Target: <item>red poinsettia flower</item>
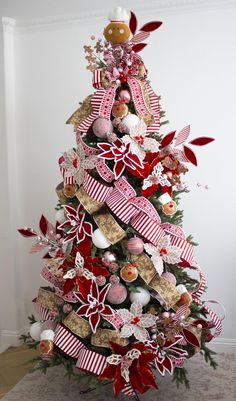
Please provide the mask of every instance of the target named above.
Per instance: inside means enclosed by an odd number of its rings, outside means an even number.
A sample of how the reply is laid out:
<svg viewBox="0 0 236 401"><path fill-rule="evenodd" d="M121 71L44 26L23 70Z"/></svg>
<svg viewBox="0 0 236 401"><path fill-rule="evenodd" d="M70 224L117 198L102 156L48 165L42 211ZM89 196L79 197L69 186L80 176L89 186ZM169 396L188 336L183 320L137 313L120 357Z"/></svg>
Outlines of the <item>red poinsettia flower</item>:
<svg viewBox="0 0 236 401"><path fill-rule="evenodd" d="M102 380L110 380L114 381L113 387L115 396L118 396L119 392L127 385L128 381L135 390L142 394L152 387L159 389L155 381L155 377L152 372L150 364L155 358L156 356L155 352L149 347L141 343L135 343L130 347L123 347L115 343L111 342L112 349L114 354L107 358L108 364L104 371L98 378Z"/></svg>
<svg viewBox="0 0 236 401"><path fill-rule="evenodd" d="M64 205L63 207L66 213L67 220L57 228L62 229L69 228L63 241L65 243L66 243L76 238L78 243L84 240L85 236L85 235L92 236L93 229L91 223L84 221L85 217L85 214L81 212L84 210L82 205L79 205L76 210L73 206Z"/></svg>
<svg viewBox="0 0 236 401"><path fill-rule="evenodd" d="M81 294L76 293L75 295L82 304L82 306L77 310L77 314L81 316L85 316L89 318L89 322L93 333L95 333L102 316L106 320L106 316L110 316L114 314L113 309L109 306L104 304L106 296L111 284L108 284L99 292L97 284L95 281L92 281L90 289L85 296L81 296Z"/></svg>
<svg viewBox="0 0 236 401"><path fill-rule="evenodd" d="M166 339L164 335L161 332L157 337L157 341L148 342L153 350L156 350L156 357L154 361L157 369L162 376L164 376L166 370L169 374L173 375L174 366L173 361L180 361L186 358L187 354L187 351L177 346L176 346L179 342L183 340L183 336L179 335L176 335L174 340Z"/></svg>
<svg viewBox="0 0 236 401"><path fill-rule="evenodd" d="M126 166L133 171L137 168L143 168L143 164L137 155L131 152L130 147L130 143L124 143L121 139L117 139L113 144L105 143L99 143L98 146L103 152L97 157L107 160L114 160L114 174L116 180L121 176Z"/></svg>
<svg viewBox="0 0 236 401"><path fill-rule="evenodd" d="M75 245L72 250L70 255L70 259L66 259L61 266L64 273L71 269L75 268L75 261L77 252L80 253L84 260L84 268L89 270L96 277L101 275L107 278L110 274L110 272L100 264L100 257L94 257L96 258L91 257L91 240L88 236L83 241ZM86 295L84 287L88 284L90 290L91 281L82 276L74 276L76 277L66 279L64 285L64 294L66 294L74 289L76 283L77 284L78 290L82 295Z"/></svg>

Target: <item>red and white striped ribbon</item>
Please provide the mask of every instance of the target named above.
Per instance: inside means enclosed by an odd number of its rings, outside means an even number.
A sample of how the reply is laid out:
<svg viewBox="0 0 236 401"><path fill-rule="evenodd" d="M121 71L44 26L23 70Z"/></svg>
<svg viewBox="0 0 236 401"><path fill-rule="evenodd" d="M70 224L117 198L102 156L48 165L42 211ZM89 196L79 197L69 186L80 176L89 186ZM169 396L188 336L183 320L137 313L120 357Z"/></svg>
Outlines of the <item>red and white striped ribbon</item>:
<svg viewBox="0 0 236 401"><path fill-rule="evenodd" d="M133 388L130 383L126 383L128 384L125 384L125 386L122 390L122 393L127 396L134 396L135 394Z"/></svg>
<svg viewBox="0 0 236 401"><path fill-rule="evenodd" d="M78 359L76 365L77 368L81 370L85 371L99 375L102 373L105 368L107 364L107 361L105 356L91 350L87 349L81 349L79 353Z"/></svg>
<svg viewBox="0 0 236 401"><path fill-rule="evenodd" d="M130 77L127 77L127 83L128 83L132 98L134 103L135 109L140 116L145 116L150 114L150 112L147 107L145 101L143 97L142 88L140 84L140 81L136 78L132 77L128 76Z"/></svg>
<svg viewBox="0 0 236 401"><path fill-rule="evenodd" d="M223 321L225 317L224 315L222 319L206 305L206 303L210 303L219 304L217 301L211 300L203 301L198 298L195 298L193 293L193 295L192 296L194 300L195 303L202 306L202 307L207 313L211 319L211 324L212 322L213 327L215 327L215 332L213 335L214 338L219 336L221 334L222 330L222 321Z"/></svg>
<svg viewBox="0 0 236 401"><path fill-rule="evenodd" d="M161 226L165 231L166 233L170 235L171 240L171 244L180 248L181 248L182 252L181 251L180 257L189 263L191 263L193 259L194 247L194 246L187 241L186 240L185 234L183 230L178 226L171 224L167 223L165 224L161 224Z"/></svg>
<svg viewBox="0 0 236 401"><path fill-rule="evenodd" d="M150 218L149 216L142 212L140 212L140 213L133 218L132 218L131 222L131 226L147 240L151 242L152 244L156 245L160 239L164 236L165 236L165 232L157 222L151 219Z"/></svg>
<svg viewBox="0 0 236 401"><path fill-rule="evenodd" d="M54 344L62 351L69 356L73 358L78 358L80 354L81 350L85 349L86 348L84 344L80 341L78 337L74 334L66 327L61 323L59 323L55 331Z"/></svg>
<svg viewBox="0 0 236 401"><path fill-rule="evenodd" d="M128 200L123 196L122 198L120 191L118 189L114 189L106 201L107 205L109 208L123 223L128 224L131 219L137 211L137 208Z"/></svg>
<svg viewBox="0 0 236 401"><path fill-rule="evenodd" d="M92 84L94 88L99 89L101 89L103 87L102 78L102 69L98 69L94 71L93 76Z"/></svg>
<svg viewBox="0 0 236 401"><path fill-rule="evenodd" d="M63 290L64 284L64 280L62 279L60 279L54 276L46 266L44 266L42 270L40 275L42 279L43 279L51 284L55 287L61 290Z"/></svg>
<svg viewBox="0 0 236 401"><path fill-rule="evenodd" d="M96 118L101 117L107 118L110 119L111 110L113 105L115 96L116 90L118 86L117 84L113 84L109 89L105 90L106 89L101 89L95 92L95 94L93 95L91 100L92 112L87 118L80 123L77 129L78 131L86 133L93 122Z"/></svg>
<svg viewBox="0 0 236 401"><path fill-rule="evenodd" d="M65 185L72 185L76 182L75 181L73 176L66 176L66 168L65 170L62 166L62 164L64 161L65 160L63 156L61 156L58 161L59 166L64 182Z"/></svg>
<svg viewBox="0 0 236 401"><path fill-rule="evenodd" d="M109 195L113 190L113 187L105 185L98 181L87 173L85 171L85 178L83 183L83 187L87 194L94 199L99 202L105 202L105 201Z"/></svg>
<svg viewBox="0 0 236 401"><path fill-rule="evenodd" d="M33 300L32 300L35 310L39 315L42 321L43 320L48 320L52 319L52 311L38 303L36 298Z"/></svg>
<svg viewBox="0 0 236 401"><path fill-rule="evenodd" d="M151 107L153 112L154 118L154 123L148 126L147 129L147 133L156 132L158 132L160 128L160 111L159 98L153 90L149 83L145 80L146 81L143 81L146 87L149 97Z"/></svg>

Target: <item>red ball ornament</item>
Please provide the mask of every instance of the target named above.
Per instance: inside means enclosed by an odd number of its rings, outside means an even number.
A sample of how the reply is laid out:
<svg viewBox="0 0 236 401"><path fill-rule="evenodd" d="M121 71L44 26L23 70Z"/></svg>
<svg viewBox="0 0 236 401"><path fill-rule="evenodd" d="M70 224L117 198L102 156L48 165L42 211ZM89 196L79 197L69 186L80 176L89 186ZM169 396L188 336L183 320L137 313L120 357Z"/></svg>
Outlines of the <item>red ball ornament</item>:
<svg viewBox="0 0 236 401"><path fill-rule="evenodd" d="M144 249L144 243L141 238L137 237L132 237L134 238L129 239L127 244L127 248L131 254L136 255L138 255L142 253Z"/></svg>
<svg viewBox="0 0 236 401"><path fill-rule="evenodd" d="M116 262L117 258L115 254L114 253L110 251L106 251L106 253L105 251L102 257L102 262L103 266L108 267L111 263Z"/></svg>
<svg viewBox="0 0 236 401"><path fill-rule="evenodd" d="M119 283L111 285L111 286L108 292L106 298L109 303L117 305L120 304L124 302L127 296L127 290L125 286Z"/></svg>

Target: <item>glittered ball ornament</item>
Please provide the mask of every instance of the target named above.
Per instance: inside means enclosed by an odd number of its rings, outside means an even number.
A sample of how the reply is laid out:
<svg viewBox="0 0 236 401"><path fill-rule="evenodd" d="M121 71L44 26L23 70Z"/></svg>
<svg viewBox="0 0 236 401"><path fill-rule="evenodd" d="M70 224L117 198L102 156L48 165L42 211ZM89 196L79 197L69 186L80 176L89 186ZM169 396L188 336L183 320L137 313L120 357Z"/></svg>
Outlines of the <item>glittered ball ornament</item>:
<svg viewBox="0 0 236 401"><path fill-rule="evenodd" d="M138 116L134 114L130 114L132 113L128 114L127 116L122 119L122 123L126 126L127 129L130 129L136 126L140 120Z"/></svg>
<svg viewBox="0 0 236 401"><path fill-rule="evenodd" d="M169 282L175 286L176 286L176 279L174 275L175 274L173 274L169 272L166 272L162 274L163 279L164 278Z"/></svg>
<svg viewBox="0 0 236 401"><path fill-rule="evenodd" d="M117 258L115 254L113 252L109 251L105 251L103 255L101 261L102 259L102 262L103 266L108 267L111 263L116 262Z"/></svg>
<svg viewBox="0 0 236 401"><path fill-rule="evenodd" d="M94 122L92 126L93 134L99 138L106 138L108 133L111 133L113 130L113 126L111 121L103 117L98 117Z"/></svg>
<svg viewBox="0 0 236 401"><path fill-rule="evenodd" d="M104 249L108 248L111 244L100 229L99 228L95 230L94 231L92 235L92 241L95 246L100 249Z"/></svg>
<svg viewBox="0 0 236 401"><path fill-rule="evenodd" d="M129 264L125 266L120 270L120 276L124 281L129 283L135 281L137 279L138 275L138 270L136 266L131 264Z"/></svg>
<svg viewBox="0 0 236 401"><path fill-rule="evenodd" d="M132 303L136 301L137 301L143 305L141 306L143 306L147 305L150 301L150 295L149 291L141 287L136 287L135 289L136 291L134 292L133 290L130 294L130 300Z"/></svg>
<svg viewBox="0 0 236 401"><path fill-rule="evenodd" d="M125 286L119 283L115 284L112 284L107 294L106 298L109 303L116 305L118 305L124 302L127 296L127 290Z"/></svg>
<svg viewBox="0 0 236 401"><path fill-rule="evenodd" d="M144 244L141 238L137 237L132 237L134 238L130 238L127 243L127 248L132 255L138 255L142 253L144 249Z"/></svg>
<svg viewBox="0 0 236 401"><path fill-rule="evenodd" d="M129 91L125 89L124 89L120 91L118 97L119 101L123 102L127 104L130 103L131 99L131 95Z"/></svg>
<svg viewBox="0 0 236 401"><path fill-rule="evenodd" d="M38 341L40 340L40 337L42 329L42 324L40 322L36 322L32 324L30 328L29 333L33 340Z"/></svg>
<svg viewBox="0 0 236 401"><path fill-rule="evenodd" d="M57 210L56 214L55 215L55 220L61 224L67 220L65 219L67 219L65 215L64 210L62 207L61 209Z"/></svg>

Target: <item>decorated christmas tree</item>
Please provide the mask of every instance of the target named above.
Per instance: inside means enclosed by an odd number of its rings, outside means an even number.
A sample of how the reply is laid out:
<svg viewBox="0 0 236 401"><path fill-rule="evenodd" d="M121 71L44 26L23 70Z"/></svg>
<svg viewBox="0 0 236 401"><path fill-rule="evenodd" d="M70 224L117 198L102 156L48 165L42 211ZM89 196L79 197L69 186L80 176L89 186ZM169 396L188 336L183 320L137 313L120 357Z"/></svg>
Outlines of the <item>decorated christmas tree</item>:
<svg viewBox="0 0 236 401"><path fill-rule="evenodd" d="M163 23L156 21L149 22L139 28L135 14L117 7L109 16L110 21L104 30L105 41L91 37L92 45L84 46L88 68L92 73L92 84L95 91L83 101L66 123L73 125L76 136L76 146L64 152L59 159L59 166L63 179L56 189L58 200L55 225L42 216L39 223L40 233L30 228L18 229L23 236L36 239L31 252L44 251L44 265L40 276L48 283L40 289L33 303L40 316L40 321L31 320L30 334L22 337L29 346L39 347L40 353L37 369L45 371L49 367L64 363L67 375L72 375L78 380L89 378L88 390L112 382L115 396L122 392L127 395L136 397L153 387L158 389L158 383L165 374L170 374L177 383L188 383L185 361L199 351L212 366L216 366L207 344L221 332L222 321L201 298L206 288L205 277L194 257L194 243L191 235L186 236L182 228L183 213L178 207L180 194L189 192L188 186L183 180L190 164L198 165L193 147L205 145L214 140L208 137L189 139L190 131L189 125L178 131L167 132L165 114L159 106L160 97L153 90L148 79L148 71L139 53L147 44L143 42Z"/></svg>

